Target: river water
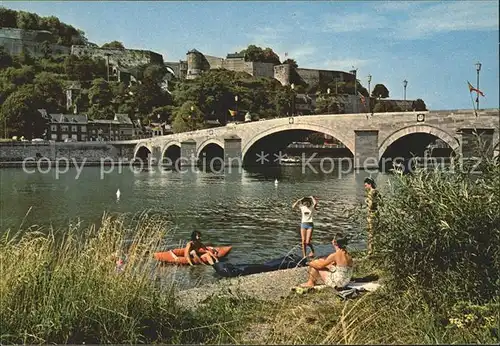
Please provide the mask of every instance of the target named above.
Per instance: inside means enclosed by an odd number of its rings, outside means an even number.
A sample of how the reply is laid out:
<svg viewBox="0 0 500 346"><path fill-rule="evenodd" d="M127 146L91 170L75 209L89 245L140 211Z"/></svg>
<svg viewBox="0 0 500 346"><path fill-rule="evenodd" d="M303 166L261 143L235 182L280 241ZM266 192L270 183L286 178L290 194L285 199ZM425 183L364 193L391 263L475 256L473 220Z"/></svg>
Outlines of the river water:
<svg viewBox="0 0 500 346"><path fill-rule="evenodd" d="M85 167L77 178L76 168L58 176L54 168L46 173L27 173L19 168L1 169L0 204L1 233L9 228L16 229L21 225L51 225L62 228L78 218L85 224L97 223L105 212L131 213L135 214L146 210L163 215L174 223L175 227L169 234L171 245L178 245L187 240L193 230L202 231L204 241L214 244L230 244L234 247L226 259L232 263L260 263L284 255L290 251L299 252L300 237L299 232L300 212L291 210L292 203L300 197L312 195L319 197L319 209L314 220L315 227L313 240L321 254L329 250L332 236L340 230L351 237L352 248L364 248L364 230L353 226L345 217L344 209L364 202L363 179L370 174L366 172L345 172L340 168L322 173L319 167L304 170L301 166L285 166L221 173L192 171L182 172L159 170L137 172L130 169L103 174L100 167ZM215 280L213 269L208 266L197 266L192 268L178 268L178 275L193 280ZM387 181L388 175L372 174L381 186ZM115 199L117 188L121 193L120 200Z"/></svg>

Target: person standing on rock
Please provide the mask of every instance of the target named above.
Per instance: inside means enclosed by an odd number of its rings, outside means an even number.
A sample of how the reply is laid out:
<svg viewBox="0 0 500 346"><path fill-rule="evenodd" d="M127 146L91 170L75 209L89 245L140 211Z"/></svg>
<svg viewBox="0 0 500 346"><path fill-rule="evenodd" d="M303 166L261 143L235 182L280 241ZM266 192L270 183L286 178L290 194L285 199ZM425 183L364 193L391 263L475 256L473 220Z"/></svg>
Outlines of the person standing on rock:
<svg viewBox="0 0 500 346"><path fill-rule="evenodd" d="M295 209L298 205L302 214L301 221L300 229L301 235L301 243L302 253L303 257L306 257L306 248L309 247L311 248L311 252L309 254L310 257L314 257L314 248L311 243L314 224L313 223L313 215L317 207L317 200L312 196L308 196L310 197L305 197L298 200L293 204L292 209Z"/></svg>

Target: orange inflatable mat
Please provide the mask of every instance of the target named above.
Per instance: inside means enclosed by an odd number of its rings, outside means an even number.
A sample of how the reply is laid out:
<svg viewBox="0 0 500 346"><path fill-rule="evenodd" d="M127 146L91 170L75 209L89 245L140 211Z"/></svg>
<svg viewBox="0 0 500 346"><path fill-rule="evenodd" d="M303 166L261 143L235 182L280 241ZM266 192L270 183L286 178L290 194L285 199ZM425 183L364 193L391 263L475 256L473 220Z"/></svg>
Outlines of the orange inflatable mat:
<svg viewBox="0 0 500 346"><path fill-rule="evenodd" d="M158 252L154 253L154 258L159 261L168 263L177 264L189 264L186 257L184 257L184 248L178 248L163 252ZM233 246L223 246L219 247L208 247L217 250L217 257L220 258L225 257L231 250ZM203 249L199 250L200 257L207 252ZM198 260L192 259L192 264L202 264ZM207 263L205 259L201 259L206 263Z"/></svg>

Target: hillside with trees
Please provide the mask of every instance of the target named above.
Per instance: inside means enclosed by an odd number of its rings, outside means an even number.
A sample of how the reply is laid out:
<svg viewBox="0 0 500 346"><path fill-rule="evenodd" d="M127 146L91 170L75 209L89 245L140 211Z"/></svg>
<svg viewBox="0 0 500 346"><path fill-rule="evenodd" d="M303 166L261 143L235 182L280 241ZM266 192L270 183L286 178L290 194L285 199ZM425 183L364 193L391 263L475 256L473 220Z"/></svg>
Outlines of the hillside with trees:
<svg viewBox="0 0 500 346"><path fill-rule="evenodd" d="M37 110L44 109L49 113L86 113L89 119L112 119L115 113L127 114L131 119L138 119L143 124L156 121L171 123L175 132L204 128L208 119L222 124L232 120L242 121L248 111L255 120L289 115L291 111L293 94L305 93L318 95L315 113L343 113L337 94L355 94L355 90L369 98L369 92L357 81L356 88L353 82L322 82L316 86L298 82L294 90L272 78L254 77L246 73L219 69L207 71L195 80L179 80L170 78L167 90L165 81L168 72L164 65L152 64L135 67L133 74L137 81L128 83L107 80L107 68L104 59L81 56L54 56L47 52L44 57L34 58L25 52L12 57L0 46L0 124L3 134L6 125L8 137L21 134L28 138L38 137L42 134L46 125ZM55 17L41 17L36 14L0 8L0 26L32 30L47 30L53 33L54 43L65 45L80 44L95 45L88 42L82 31L60 21ZM243 51L246 60L281 64L278 56L270 47L264 48L250 45ZM82 89L74 102L76 109L66 109L66 87L76 83ZM381 98L388 97L389 91L382 85L377 85L371 95ZM105 48L125 49L123 42L114 41L101 45ZM373 111L388 111L386 106L376 104ZM298 67L296 60L288 59L283 62ZM415 106L425 109L425 103L418 99Z"/></svg>
<svg viewBox="0 0 500 346"><path fill-rule="evenodd" d="M15 28L27 30L44 30L52 33L53 41L51 43L65 46L78 45L83 45L89 43L85 36L84 32L70 25L63 23L55 16L41 17L37 14L23 11L17 11L1 7L0 8L0 27L11 28Z"/></svg>

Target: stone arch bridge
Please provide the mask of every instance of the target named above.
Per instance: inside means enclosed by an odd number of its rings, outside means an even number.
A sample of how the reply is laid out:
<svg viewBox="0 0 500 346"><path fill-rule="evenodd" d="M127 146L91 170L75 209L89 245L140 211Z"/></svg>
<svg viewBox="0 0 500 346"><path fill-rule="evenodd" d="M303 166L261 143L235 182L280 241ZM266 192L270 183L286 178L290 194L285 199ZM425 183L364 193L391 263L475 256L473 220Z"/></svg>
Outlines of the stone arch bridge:
<svg viewBox="0 0 500 346"><path fill-rule="evenodd" d="M498 150L499 132L499 109L494 109L476 112L469 110L459 110L412 112L344 114L332 114L288 117L247 123L233 124L221 127L156 137L135 141L134 158L152 158L160 160L172 155L182 159L184 165L195 164L202 154L209 148L218 150L226 165L238 165L244 162L256 162L256 154L264 152L271 155L282 149L308 131L322 132L341 141L352 154L357 168L377 167L385 152L398 141L397 147L405 146L405 142L399 140L414 134L424 135L419 139L414 136L417 142L428 141L425 146L437 138L443 140L454 152L473 157L477 143L475 137L478 133L482 140Z"/></svg>

